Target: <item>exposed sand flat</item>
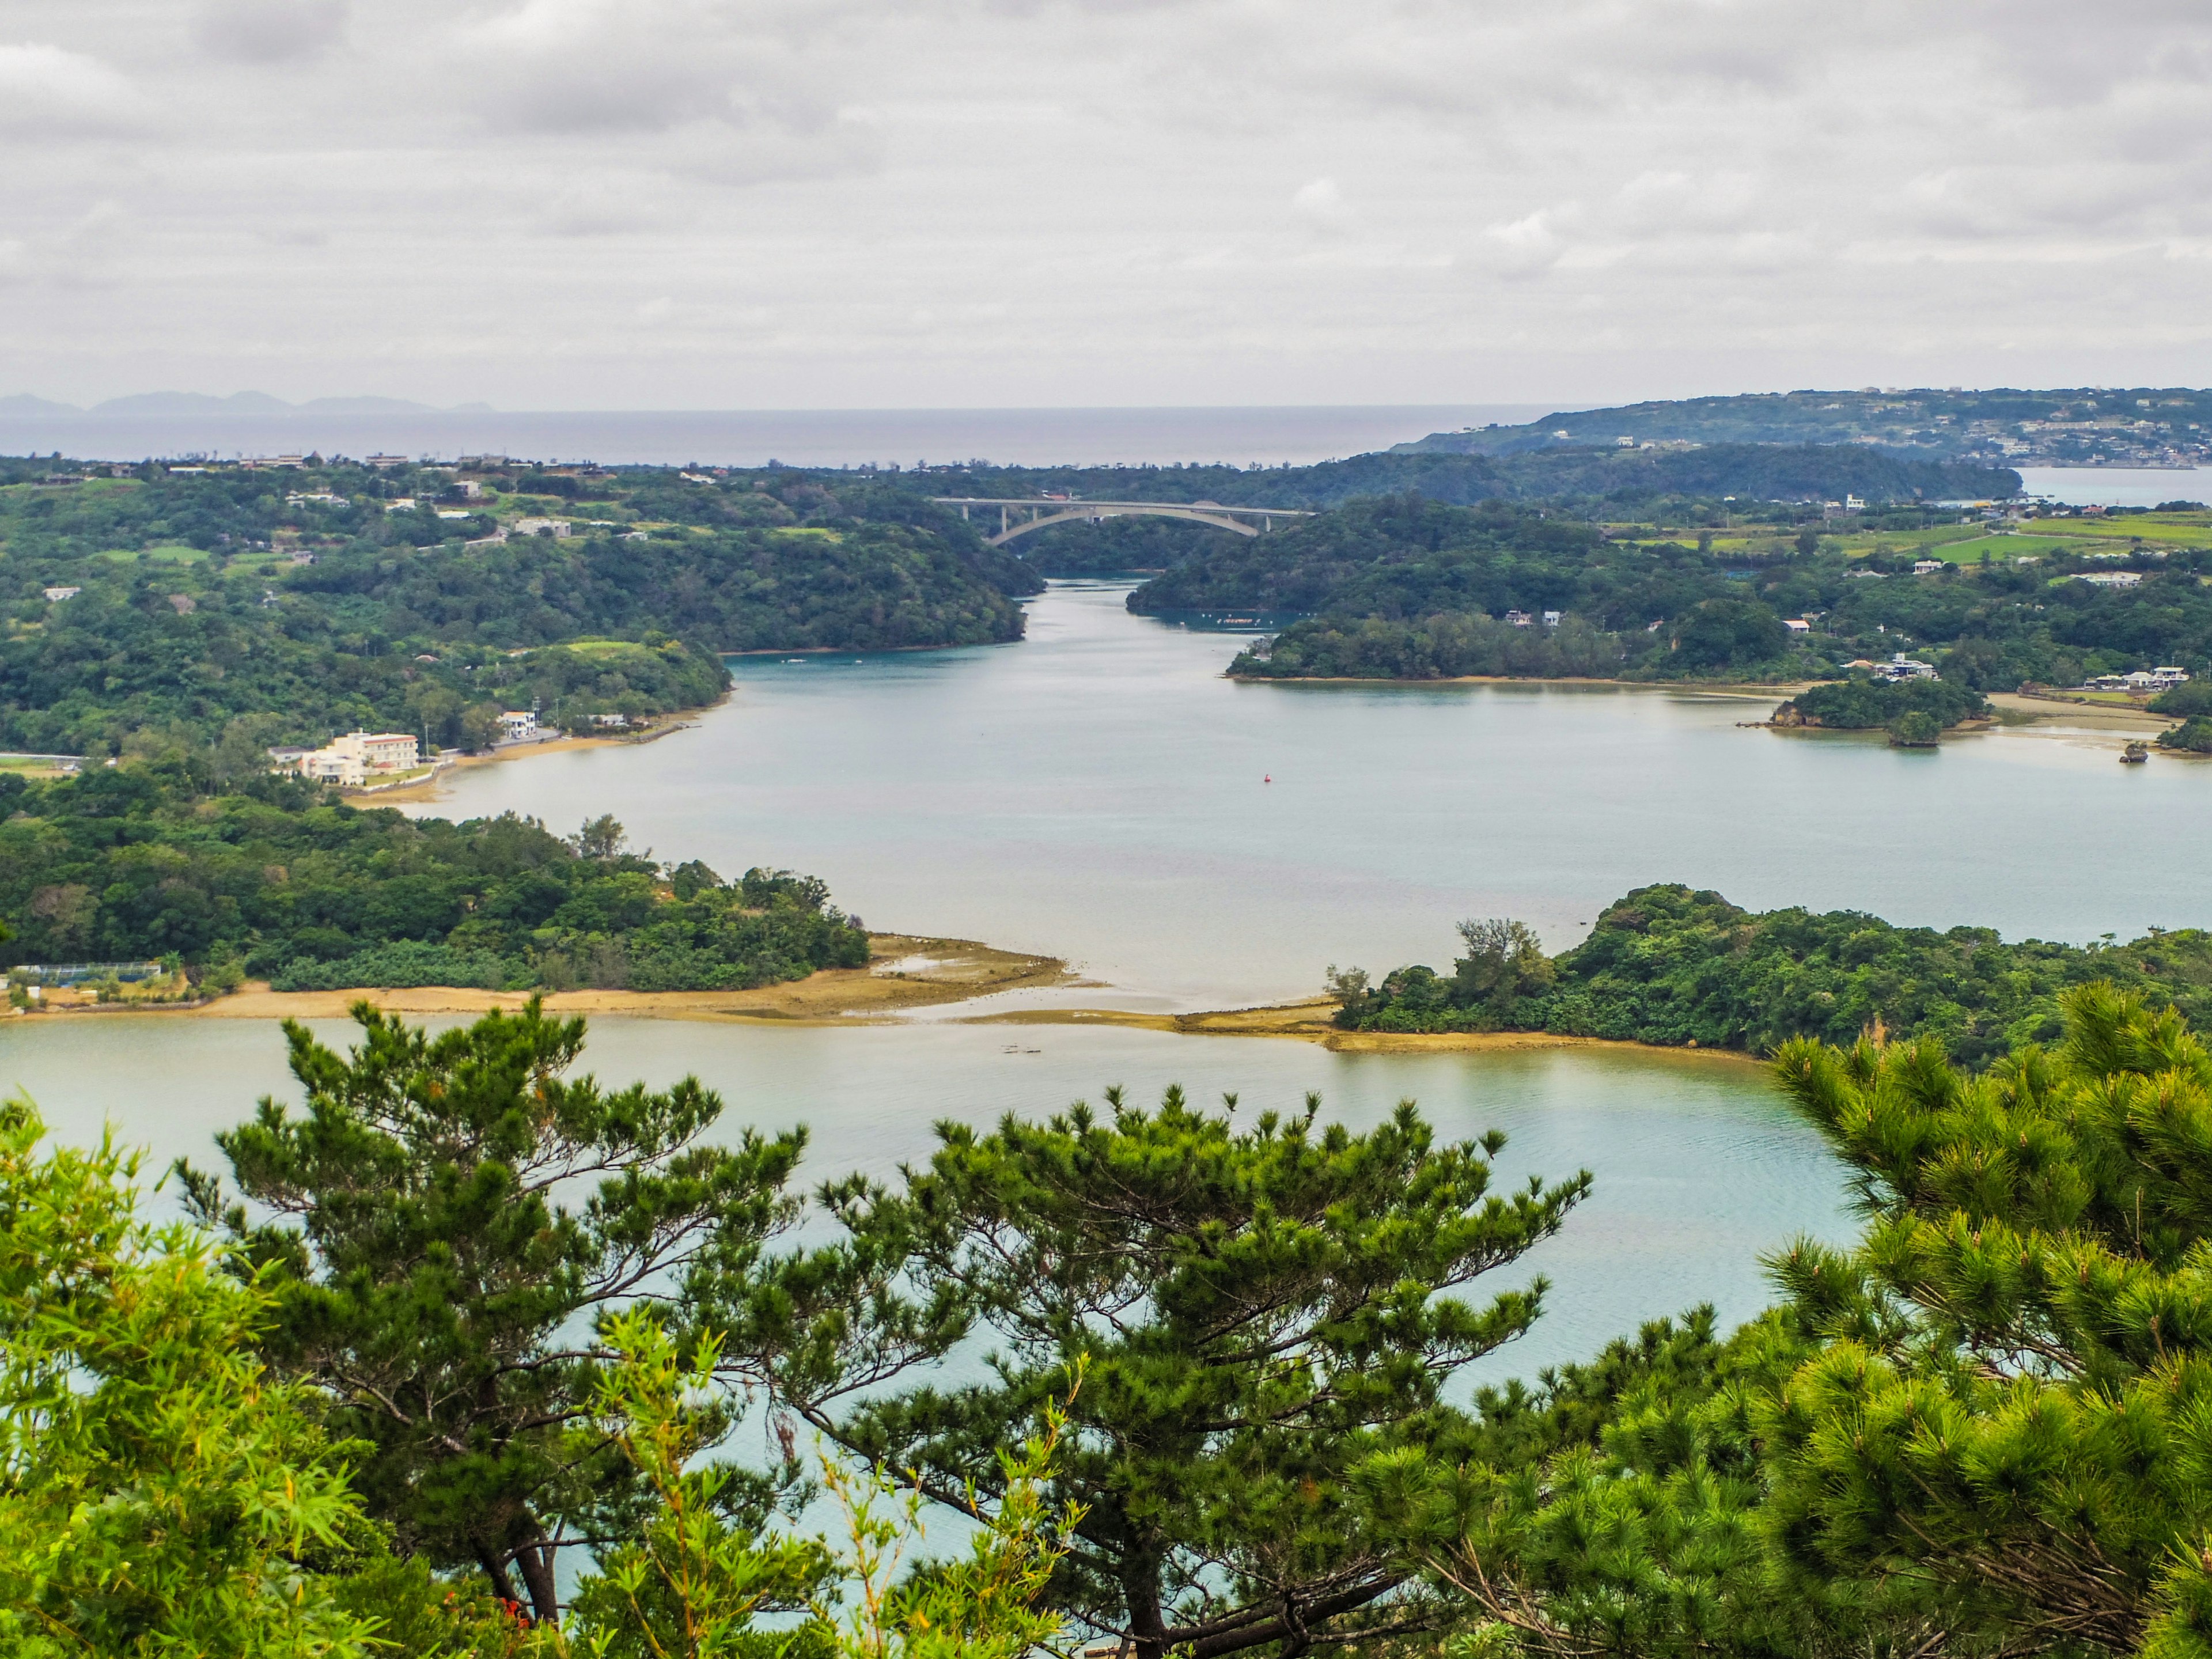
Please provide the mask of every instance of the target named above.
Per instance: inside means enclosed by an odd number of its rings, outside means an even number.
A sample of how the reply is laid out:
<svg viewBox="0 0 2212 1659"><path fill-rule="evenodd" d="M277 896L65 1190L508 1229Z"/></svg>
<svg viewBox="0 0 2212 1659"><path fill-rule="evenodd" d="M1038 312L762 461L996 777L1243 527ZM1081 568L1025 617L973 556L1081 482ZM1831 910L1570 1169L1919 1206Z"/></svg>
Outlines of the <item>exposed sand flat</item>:
<svg viewBox="0 0 2212 1659"><path fill-rule="evenodd" d="M2008 714L2076 726L2123 732L2130 736L2144 735L2179 724L2172 717L2113 704L2081 702L2065 698L2027 696L2014 693L1991 693L1987 699L1993 706Z"/></svg>
<svg viewBox="0 0 2212 1659"><path fill-rule="evenodd" d="M966 1024L1111 1025L1188 1035L1279 1037L1310 1042L1340 1053L1501 1052L1575 1048L1604 1049L1738 1063L1758 1063L1750 1056L1731 1050L1704 1050L1538 1032L1449 1033L1356 1032L1340 1030L1332 1024L1337 1004L1325 997L1296 1003L1246 1009L1168 1015L1105 1009L1036 1009L969 1017Z"/></svg>
<svg viewBox="0 0 2212 1659"><path fill-rule="evenodd" d="M549 1012L704 1020L794 1023L843 1023L1012 989L1060 984L1071 978L1064 963L1054 958L1005 951L970 941L880 933L871 937L872 963L869 969L823 970L805 980L748 990L651 993L594 989L549 994L543 1000ZM389 1012L423 1016L521 1008L529 994L443 988L281 993L251 983L238 993L179 1013L199 1018L340 1018L362 1000Z"/></svg>

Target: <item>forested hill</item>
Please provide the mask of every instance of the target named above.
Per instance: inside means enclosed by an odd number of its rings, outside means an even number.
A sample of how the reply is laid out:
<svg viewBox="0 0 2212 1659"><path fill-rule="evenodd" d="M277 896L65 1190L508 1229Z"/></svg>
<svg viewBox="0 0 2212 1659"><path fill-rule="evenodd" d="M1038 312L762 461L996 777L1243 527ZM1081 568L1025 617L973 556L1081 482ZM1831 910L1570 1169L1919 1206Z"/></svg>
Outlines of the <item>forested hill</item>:
<svg viewBox="0 0 2212 1659"><path fill-rule="evenodd" d="M1602 446L1561 446L1534 453L1482 453L1409 447L1310 465L1251 469L1224 465L1025 468L977 465L902 475L905 486L937 496L1018 497L1049 493L1089 498L1325 508L1359 497L1416 491L1431 500L1463 506L1493 499L1627 507L1674 497L1818 502L1856 495L1870 503L2008 497L2020 492L2021 478L2008 469L1899 459L1862 445L1728 443L1692 449L1623 449L1608 441Z"/></svg>
<svg viewBox="0 0 2212 1659"><path fill-rule="evenodd" d="M1973 563L1918 561L1919 536L1977 536L1953 515L1917 515L1948 528L1833 537L1813 523L1679 533L1650 526L1608 531L1540 510L1497 502L1467 509L1411 495L1353 501L1288 529L1248 539L1211 532L1188 559L1133 592L1129 606L1142 613L1250 614L1286 623L1280 633L1237 659L1232 672L1243 677L1425 678L1483 675L1757 679L1835 677L1850 663L1911 648L1936 664L1946 681L1973 692L2014 690L2027 681L2071 685L2091 675L2176 663L2199 675L2212 672L2212 592L2198 578L2212 562L2196 516L2118 518L2094 540L2044 538L2018 562L2024 536L1984 541L1984 556ZM2081 580L2128 564L2132 585ZM2133 524L2180 539L2149 544L2129 535ZM1792 638L1784 619L1810 617L1810 629Z"/></svg>
<svg viewBox="0 0 2212 1659"><path fill-rule="evenodd" d="M1689 443L1723 448L1745 444L1802 446L1862 445L1910 459L1997 465L2198 465L2212 459L2212 392L2181 388L1995 390L1867 389L1698 398L1560 412L1528 423L1433 434L1395 447L1395 454L1464 454L1505 458L1592 445Z"/></svg>
<svg viewBox="0 0 2212 1659"><path fill-rule="evenodd" d="M757 868L731 882L696 861L665 867L625 848L620 824L604 817L567 840L513 815L460 823L344 805L317 786L254 770L226 780L206 755L179 755L157 762L132 761L44 784L0 775L0 963L123 962L166 957L204 990L227 990L251 974L286 990L408 986L665 990L741 988L804 977L819 968L865 966L869 947L860 923L832 908L819 880Z"/></svg>
<svg viewBox="0 0 2212 1659"><path fill-rule="evenodd" d="M1042 586L1030 567L990 547L957 515L867 476L520 467L88 468L40 460L0 462L0 748L108 753L148 727L213 742L241 720L249 743L313 742L356 724L420 732L441 747L480 744L501 707L538 702L550 720L586 722L599 712L647 716L713 701L727 682L715 653L753 649L881 648L978 644L1020 637L1019 596Z"/></svg>
<svg viewBox="0 0 2212 1659"><path fill-rule="evenodd" d="M2032 940L2006 943L1990 928L1903 928L1861 912L1747 911L1710 892L1669 884L1638 889L1608 907L1583 945L1547 959L1527 928L1504 920L1463 925L1467 951L1447 975L1418 965L1397 969L1375 984L1358 970L1337 975L1340 1024L1351 1029L1415 1031L1525 1030L1766 1054L1795 1037L1847 1045L1877 1025L1891 1038L1934 1037L1965 1064L1984 1065L2025 1042L2046 1042L2060 1033L2060 997L2069 988L2102 979L2179 1008L2197 1025L2212 1014L2212 936L2195 929L2087 947Z"/></svg>

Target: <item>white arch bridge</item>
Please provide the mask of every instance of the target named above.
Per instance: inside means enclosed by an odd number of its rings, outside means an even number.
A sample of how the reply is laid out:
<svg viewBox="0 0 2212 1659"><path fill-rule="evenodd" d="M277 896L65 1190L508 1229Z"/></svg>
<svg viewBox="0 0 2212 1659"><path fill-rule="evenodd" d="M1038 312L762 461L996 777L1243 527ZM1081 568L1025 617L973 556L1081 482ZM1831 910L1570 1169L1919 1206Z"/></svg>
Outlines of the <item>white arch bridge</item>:
<svg viewBox="0 0 2212 1659"><path fill-rule="evenodd" d="M963 519L970 519L972 509L999 509L1000 530L987 538L992 545L1002 545L1016 538L1059 524L1080 521L1097 522L1109 517L1143 515L1162 516L1198 522L1245 536L1255 536L1272 530L1277 520L1294 520L1314 515L1307 510L1246 507L1227 507L1208 501L1187 503L1149 501L1080 501L1050 496L1034 498L931 498L938 504L959 507Z"/></svg>

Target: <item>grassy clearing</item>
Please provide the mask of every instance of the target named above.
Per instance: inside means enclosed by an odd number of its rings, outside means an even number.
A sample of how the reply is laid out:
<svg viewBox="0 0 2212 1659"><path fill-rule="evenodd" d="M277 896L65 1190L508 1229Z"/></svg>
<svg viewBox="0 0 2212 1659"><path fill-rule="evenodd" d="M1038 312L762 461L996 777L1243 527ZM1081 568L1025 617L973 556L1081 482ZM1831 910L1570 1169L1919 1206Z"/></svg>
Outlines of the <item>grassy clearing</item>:
<svg viewBox="0 0 2212 1659"><path fill-rule="evenodd" d="M209 550L182 544L159 544L139 550L113 550L102 552L95 556L115 562L128 563L146 562L184 565L204 562L211 556Z"/></svg>

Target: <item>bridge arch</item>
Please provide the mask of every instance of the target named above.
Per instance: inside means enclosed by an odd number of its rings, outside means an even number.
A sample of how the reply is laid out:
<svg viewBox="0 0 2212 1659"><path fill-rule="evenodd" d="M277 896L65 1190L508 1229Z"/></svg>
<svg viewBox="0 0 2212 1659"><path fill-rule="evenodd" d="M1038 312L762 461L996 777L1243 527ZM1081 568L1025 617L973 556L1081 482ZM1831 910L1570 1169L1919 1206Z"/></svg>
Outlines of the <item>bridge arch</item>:
<svg viewBox="0 0 2212 1659"><path fill-rule="evenodd" d="M1308 510L1222 506L1211 501L1194 503L1079 501L1048 497L1035 499L933 498L939 504L959 507L963 519L969 519L973 508L999 508L1000 525L997 533L986 538L991 545L1002 546L1019 537L1060 524L1125 516L1160 516L1196 522L1246 537L1256 536L1274 529L1276 519L1296 520L1312 515Z"/></svg>

